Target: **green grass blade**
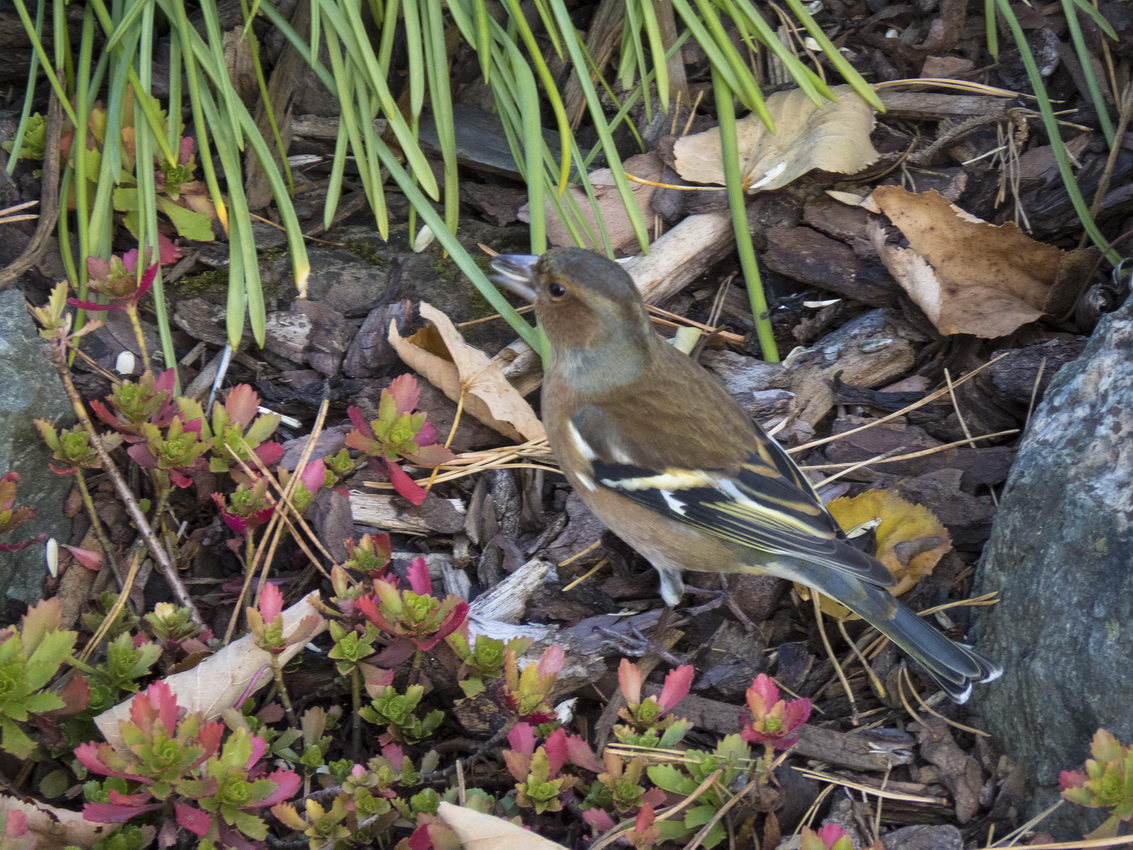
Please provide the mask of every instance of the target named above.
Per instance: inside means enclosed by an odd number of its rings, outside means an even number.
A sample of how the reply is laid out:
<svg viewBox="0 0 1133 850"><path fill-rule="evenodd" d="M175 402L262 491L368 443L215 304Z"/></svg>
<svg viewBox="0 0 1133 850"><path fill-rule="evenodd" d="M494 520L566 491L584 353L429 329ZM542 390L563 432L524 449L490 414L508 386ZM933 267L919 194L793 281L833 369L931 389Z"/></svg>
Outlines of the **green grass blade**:
<svg viewBox="0 0 1133 850"><path fill-rule="evenodd" d="M644 216L637 204L622 164L614 141L604 116L600 100L588 74L581 73L579 80L596 131L605 153L614 182L642 251L648 252L649 238ZM553 9L564 38L564 44L572 62L578 67L585 67L582 49L566 9L557 3Z"/></svg>
<svg viewBox="0 0 1133 850"><path fill-rule="evenodd" d="M359 67L378 99L383 112L414 175L420 182L426 193L435 200L439 197L439 187L427 161L394 99L374 53L357 7L349 0L345 0L341 9L330 2L326 4L327 22L333 24L351 60Z"/></svg>
<svg viewBox="0 0 1133 850"><path fill-rule="evenodd" d="M405 0L401 7L404 26L404 43L406 50L410 116L415 119L420 116L424 106L427 69L421 19L422 15L418 0ZM392 22L387 20L385 30L393 29ZM388 75L389 67L387 63L384 67ZM430 0L425 0L426 6Z"/></svg>
<svg viewBox="0 0 1133 850"><path fill-rule="evenodd" d="M721 7L733 18L741 32L746 33L746 26L751 27L753 37L757 40L780 60L791 77L816 105L821 105L824 98L833 100L834 96L828 85L809 68L800 61L793 51L782 42L775 31L755 7L747 0L720 0Z"/></svg>
<svg viewBox="0 0 1133 850"><path fill-rule="evenodd" d="M1034 93L1046 133L1065 189L1085 232L1110 261L1116 263L1120 258L1099 230L1090 213L1089 208L1079 189L1065 145L1061 138L1058 122L1038 68L1024 32L1010 5L1009 0L995 0L998 10L1010 30Z"/></svg>
<svg viewBox="0 0 1133 850"><path fill-rule="evenodd" d="M766 296L763 289L747 221L745 192L737 142L733 96L722 76L713 70L713 89L719 122L722 156L730 211L737 242L737 249L749 296L758 339L763 359L768 362L779 362L779 357L772 328Z"/></svg>
<svg viewBox="0 0 1133 850"><path fill-rule="evenodd" d="M1119 40L1118 35L1110 23L1099 10L1092 5L1088 0L1073 0L1074 5L1084 13L1088 15L1101 30L1111 39L1115 41Z"/></svg>
<svg viewBox="0 0 1133 850"><path fill-rule="evenodd" d="M1072 0L1062 0L1062 7L1077 57L1086 83L1089 96L1098 118L1099 125L1110 147L1114 145L1115 130L1109 115L1107 105L1095 74L1091 54L1085 43L1075 9L1077 4Z"/></svg>
<svg viewBox="0 0 1133 850"><path fill-rule="evenodd" d="M851 65L826 35L807 10L801 0L785 0L786 4L799 22L803 24L808 33L819 45L824 55L846 82L852 87L854 91L879 112L884 112L885 108L880 98L874 90Z"/></svg>
<svg viewBox="0 0 1133 850"><path fill-rule="evenodd" d="M551 106L559 133L562 156L559 169L558 192L565 191L569 175L570 162L567 153L572 135L569 120L553 77L544 59L540 48L531 29L523 15L519 0L504 0L511 16L511 20L524 44L528 55L543 86L544 92Z"/></svg>
<svg viewBox="0 0 1133 850"><path fill-rule="evenodd" d="M24 0L13 0L16 7L17 13L33 47L33 51L38 58L43 71L60 102L61 107L71 121L73 126L77 126L76 117L64 86L54 71L52 63L35 28L34 22L28 14Z"/></svg>
<svg viewBox="0 0 1133 850"><path fill-rule="evenodd" d="M646 0L640 4L642 19L650 51L655 82L662 110L668 110L670 97L670 84L666 54L666 49L655 10L653 0ZM644 87L644 73L642 83Z"/></svg>
<svg viewBox="0 0 1133 850"><path fill-rule="evenodd" d="M999 56L998 35L997 23L996 0L984 0L985 35L986 47L990 56L998 61Z"/></svg>
<svg viewBox="0 0 1133 850"><path fill-rule="evenodd" d="M139 203L139 260L137 264L139 279L149 265L157 263L159 258L157 208L155 178L153 163L156 144L152 128L142 118L141 98L135 97L134 102L135 141L137 154L135 171ZM164 364L168 368L177 369L177 364L160 266L156 273L151 293ZM142 11L139 29L138 76L147 92L151 85L155 27L154 23L155 7L151 3Z"/></svg>
<svg viewBox="0 0 1133 850"><path fill-rule="evenodd" d="M36 81L40 64L39 55L33 51L30 62L23 102L5 170L9 174L13 173L19 162L27 128L27 123L31 116L32 105L36 95ZM37 0L36 15L34 22L34 30L36 37L41 39L46 0Z"/></svg>
<svg viewBox="0 0 1133 850"><path fill-rule="evenodd" d="M447 227L455 232L459 223L459 173L452 98L449 80L450 72L446 43L445 25L441 6L427 3L423 7L423 26L425 49L425 66L428 73L429 98L442 156L444 179L444 219Z"/></svg>

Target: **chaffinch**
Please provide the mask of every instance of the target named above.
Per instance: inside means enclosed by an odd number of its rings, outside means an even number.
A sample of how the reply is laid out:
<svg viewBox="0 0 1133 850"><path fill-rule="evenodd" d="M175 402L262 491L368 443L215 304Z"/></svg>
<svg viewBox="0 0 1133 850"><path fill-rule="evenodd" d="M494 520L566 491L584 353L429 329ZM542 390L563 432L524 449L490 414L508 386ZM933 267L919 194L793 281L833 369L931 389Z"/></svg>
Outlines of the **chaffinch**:
<svg viewBox="0 0 1133 850"><path fill-rule="evenodd" d="M555 248L540 256L500 255L493 263L496 283L531 301L552 347L542 392L542 413L550 444L567 478L586 504L609 528L649 560L660 575L661 597L674 607L683 593L683 570L771 575L802 583L839 602L872 624L919 664L954 701L965 701L973 683L997 679L1002 670L973 649L950 640L884 589L894 582L884 565L850 545L809 482L785 451L759 428L710 374L655 334L639 294L628 274L615 263L583 249Z"/></svg>

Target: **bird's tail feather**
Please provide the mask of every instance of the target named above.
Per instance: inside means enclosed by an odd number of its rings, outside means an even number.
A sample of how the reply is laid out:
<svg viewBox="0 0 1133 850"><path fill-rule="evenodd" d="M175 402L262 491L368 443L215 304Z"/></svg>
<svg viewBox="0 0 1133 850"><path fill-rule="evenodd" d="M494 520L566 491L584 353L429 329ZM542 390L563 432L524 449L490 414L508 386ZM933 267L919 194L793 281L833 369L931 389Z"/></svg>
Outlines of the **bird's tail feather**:
<svg viewBox="0 0 1133 850"><path fill-rule="evenodd" d="M882 588L860 581L852 576L807 564L797 564L782 568L776 568L775 572L807 585L840 602L874 626L921 666L952 699L961 703L967 700L973 683L992 681L1001 675L1002 669L971 647L951 640Z"/></svg>

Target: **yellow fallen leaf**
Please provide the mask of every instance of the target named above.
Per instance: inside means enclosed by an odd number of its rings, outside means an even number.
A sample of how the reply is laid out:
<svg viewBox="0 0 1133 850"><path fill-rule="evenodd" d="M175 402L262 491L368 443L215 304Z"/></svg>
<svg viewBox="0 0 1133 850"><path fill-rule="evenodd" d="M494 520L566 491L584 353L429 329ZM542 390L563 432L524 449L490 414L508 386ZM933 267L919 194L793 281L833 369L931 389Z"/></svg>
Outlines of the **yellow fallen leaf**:
<svg viewBox="0 0 1133 850"><path fill-rule="evenodd" d="M837 99L817 105L800 89L774 93L767 98L766 105L777 131L772 135L757 115L752 114L736 122L740 161L748 191L780 189L805 173L815 169L844 174L856 173L876 161L879 155L869 139L874 122L873 109L847 85L832 87ZM676 172L691 182L724 184L724 177L719 128L677 139L674 149Z"/></svg>
<svg viewBox="0 0 1133 850"><path fill-rule="evenodd" d="M539 836L533 832L504 819L446 802L441 802L438 809L438 815L457 835L464 850L566 850L563 846Z"/></svg>
<svg viewBox="0 0 1133 850"><path fill-rule="evenodd" d="M872 526L875 542L874 556L890 571L897 583L888 590L898 596L912 589L920 578L930 574L939 561L951 548L952 544L947 530L930 510L922 506L911 503L892 490L871 490L854 497L844 497L833 500L826 507L846 532L864 526ZM825 613L837 619L854 619L853 615L844 606L826 597L820 597L820 606ZM810 589L796 583L795 587L803 598L810 599Z"/></svg>
<svg viewBox="0 0 1133 850"><path fill-rule="evenodd" d="M546 439L542 423L530 405L508 381L495 363L485 354L467 343L449 318L442 312L426 302L421 302L419 312L430 324L408 337L401 336L394 321L390 323L389 341L404 362L453 400L459 402L463 391L463 402L465 410L480 421L508 438L519 442Z"/></svg>

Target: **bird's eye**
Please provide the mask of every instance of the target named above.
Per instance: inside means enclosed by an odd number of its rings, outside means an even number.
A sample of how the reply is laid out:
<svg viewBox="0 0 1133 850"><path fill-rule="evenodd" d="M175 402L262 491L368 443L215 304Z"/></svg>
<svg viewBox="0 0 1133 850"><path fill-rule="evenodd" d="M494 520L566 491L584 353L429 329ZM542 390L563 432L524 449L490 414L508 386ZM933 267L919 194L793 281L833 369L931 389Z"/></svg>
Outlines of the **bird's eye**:
<svg viewBox="0 0 1133 850"><path fill-rule="evenodd" d="M563 298L567 293L566 287L562 284L557 282L552 282L547 286L547 291L550 297L555 300Z"/></svg>

